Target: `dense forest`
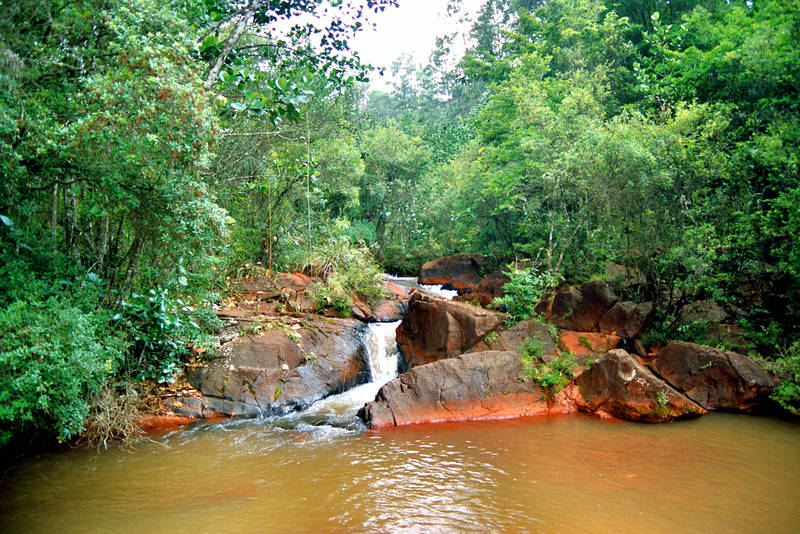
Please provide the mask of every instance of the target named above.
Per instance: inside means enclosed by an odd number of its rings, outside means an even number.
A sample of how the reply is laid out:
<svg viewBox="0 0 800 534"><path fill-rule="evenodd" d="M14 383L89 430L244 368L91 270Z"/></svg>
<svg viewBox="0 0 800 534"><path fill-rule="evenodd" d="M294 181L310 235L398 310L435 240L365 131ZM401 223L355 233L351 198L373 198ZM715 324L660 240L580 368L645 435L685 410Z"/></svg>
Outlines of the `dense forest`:
<svg viewBox="0 0 800 534"><path fill-rule="evenodd" d="M800 1L486 0L465 36L443 35L426 65L397 61L390 93L368 90L369 69L348 44L375 12L392 9L396 0L17 0L0 2L0 446L21 435L67 440L81 434L112 398L125 399L142 380L170 380L193 353L213 352L214 306L225 295L227 279L266 272L300 270L328 279L318 290L322 302L334 303L373 283L375 273L415 274L426 260L461 252L484 254L493 270L514 262L543 279L567 284L605 275L608 264L619 265L642 279L631 298L656 302L652 340L692 339L703 326L679 321L683 304L709 298L739 312L736 319L754 354L783 361L800 378L799 312L800 277ZM788 397L800 402L800 386L789 384ZM462 37L470 44L462 55L453 44Z"/></svg>

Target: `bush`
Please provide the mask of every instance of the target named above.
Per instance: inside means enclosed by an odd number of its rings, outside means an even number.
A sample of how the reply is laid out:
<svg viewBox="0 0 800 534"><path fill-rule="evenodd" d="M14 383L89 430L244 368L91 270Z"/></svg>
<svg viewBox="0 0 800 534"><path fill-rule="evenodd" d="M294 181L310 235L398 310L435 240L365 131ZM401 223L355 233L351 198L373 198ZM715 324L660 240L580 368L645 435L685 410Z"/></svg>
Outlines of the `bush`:
<svg viewBox="0 0 800 534"><path fill-rule="evenodd" d="M551 397L566 386L570 379L574 377L574 372L577 367L573 353L558 354L550 363L545 363L542 359L543 343L539 340L534 340L526 337L520 348L523 376L521 377L523 381L532 380L545 390L546 394Z"/></svg>
<svg viewBox="0 0 800 534"><path fill-rule="evenodd" d="M125 370L137 381L152 379L162 382L171 382L182 366L181 360L189 355L189 346L200 346L205 353L213 350L213 341L207 332L219 329L222 324L213 312L203 307L196 308L185 304L181 299L171 297L167 289L160 288L150 289L147 294L132 293L129 298L122 301L121 310L114 318L122 322L133 340L132 350L125 362Z"/></svg>
<svg viewBox="0 0 800 534"><path fill-rule="evenodd" d="M317 308L333 307L345 315L349 314L352 304L352 298L355 294L369 303L381 297L384 292L380 277L380 268L367 247L352 244L347 238L329 239L322 247L315 251L312 274L323 278L324 282L312 285L309 293Z"/></svg>
<svg viewBox="0 0 800 534"><path fill-rule="evenodd" d="M780 370L779 374L781 379L779 386L773 391L772 398L778 402L783 408L795 414L800 415L800 342L795 342L783 357L776 360Z"/></svg>
<svg viewBox="0 0 800 534"><path fill-rule="evenodd" d="M16 434L37 432L66 440L82 432L89 410L89 397L100 390L115 371L127 346L119 337L111 333L109 317L102 311L85 311L62 299L52 297L40 302L16 301L0 312L0 446L7 444Z"/></svg>
<svg viewBox="0 0 800 534"><path fill-rule="evenodd" d="M505 308L510 317L507 326L512 326L518 322L536 317L535 307L542 299L546 291L555 287L558 282L557 276L549 272L541 272L533 268L517 268L512 264L508 266L510 281L504 285L504 297L495 299L495 304Z"/></svg>

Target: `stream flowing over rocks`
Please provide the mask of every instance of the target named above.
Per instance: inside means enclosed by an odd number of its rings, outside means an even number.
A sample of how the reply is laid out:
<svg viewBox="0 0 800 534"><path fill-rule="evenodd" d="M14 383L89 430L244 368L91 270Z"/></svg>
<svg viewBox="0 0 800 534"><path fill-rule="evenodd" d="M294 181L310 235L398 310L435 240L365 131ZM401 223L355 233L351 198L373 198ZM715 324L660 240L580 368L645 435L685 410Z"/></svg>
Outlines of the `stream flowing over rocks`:
<svg viewBox="0 0 800 534"><path fill-rule="evenodd" d="M326 317L311 313L307 289L314 280L299 273L281 274L270 280L245 280L234 305L218 313L232 325L216 359L191 367L187 378L200 394L173 400L173 412L193 418L222 416L269 417L277 426L324 425L352 429L450 421L481 420L587 412L603 417L654 423L699 416L713 410L752 411L771 406L769 395L779 382L758 362L743 355L685 342L672 342L656 353L648 353L638 339L652 316L652 305L620 300L606 282L594 281L558 289L550 306L539 305L552 324L526 320L507 328L508 315L471 304L502 290L502 272L479 277L483 264L472 255L460 255L427 263L419 280L447 283L453 289L415 284L417 279L385 277L386 296L371 307L354 299L354 318ZM572 353L578 366L569 382L560 391L544 388L525 375L521 359L527 339L536 341L542 365L554 361L559 354ZM482 286L485 296L474 299Z"/></svg>

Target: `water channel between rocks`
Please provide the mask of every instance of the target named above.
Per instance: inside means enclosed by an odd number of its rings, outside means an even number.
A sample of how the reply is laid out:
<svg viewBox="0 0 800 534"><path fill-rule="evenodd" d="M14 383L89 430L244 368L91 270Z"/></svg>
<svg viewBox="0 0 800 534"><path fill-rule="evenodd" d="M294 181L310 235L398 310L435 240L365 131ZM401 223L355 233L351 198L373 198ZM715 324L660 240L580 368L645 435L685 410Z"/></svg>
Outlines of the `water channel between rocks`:
<svg viewBox="0 0 800 534"><path fill-rule="evenodd" d="M794 421L717 413L699 419L661 425L610 422L583 415L529 418L496 422L421 425L366 432L354 414L397 372L396 323L373 324L365 335L373 381L320 401L305 411L280 417L202 425L138 444L132 451L115 448L106 451L78 450L41 455L14 466L0 476L0 532L191 532L566 532L797 532L800 515L800 426Z"/></svg>

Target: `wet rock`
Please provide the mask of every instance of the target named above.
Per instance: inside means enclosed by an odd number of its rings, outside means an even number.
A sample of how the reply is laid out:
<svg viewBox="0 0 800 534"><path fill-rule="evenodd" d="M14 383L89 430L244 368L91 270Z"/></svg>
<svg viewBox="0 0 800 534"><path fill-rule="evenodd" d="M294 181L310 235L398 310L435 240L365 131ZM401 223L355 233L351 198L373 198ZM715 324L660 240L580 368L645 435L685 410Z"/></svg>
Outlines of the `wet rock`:
<svg viewBox="0 0 800 534"><path fill-rule="evenodd" d="M615 303L600 319L598 323L598 330L601 332L618 335L624 338L639 338L651 319L653 309L653 305L649 302L638 304L627 301L621 301Z"/></svg>
<svg viewBox="0 0 800 534"><path fill-rule="evenodd" d="M567 413L577 410L567 391L549 403L545 392L535 383L519 380L522 372L519 354L507 351L484 351L442 360L414 368L383 386L375 400L364 407L359 414L370 427L376 427L450 421L497 419L553 413Z"/></svg>
<svg viewBox="0 0 800 534"><path fill-rule="evenodd" d="M571 330L584 332L599 331L599 324L601 319L619 300L607 283L595 280L587 282L579 286L571 286L563 288L557 291L549 312L552 321L560 327Z"/></svg>
<svg viewBox="0 0 800 534"><path fill-rule="evenodd" d="M474 345L490 332L501 329L505 315L462 303L451 301L417 292L413 295L402 322L397 330L397 341L405 358L408 368L459 355Z"/></svg>
<svg viewBox="0 0 800 534"><path fill-rule="evenodd" d="M289 317L274 321L273 327L252 335L243 335L220 348L220 356L204 367L190 369L189 382L203 394L203 409L231 415L252 415L301 409L322 398L367 380L369 372L360 341L363 325L355 319L329 319L307 316L290 323Z"/></svg>
<svg viewBox="0 0 800 534"><path fill-rule="evenodd" d="M196 419L178 415L149 415L141 418L136 421L136 425L147 435L156 436L165 434L182 428L196 421Z"/></svg>
<svg viewBox="0 0 800 534"><path fill-rule="evenodd" d="M467 290L474 290L481 280L484 263L484 259L481 255L467 254L457 254L436 259L426 263L422 267L418 279L420 284L432 284L447 285L461 292Z"/></svg>
<svg viewBox="0 0 800 534"><path fill-rule="evenodd" d="M655 423L705 414L706 410L656 376L652 372L624 350L617 349L612 350L574 380L582 395L581 410L612 417L634 421Z"/></svg>
<svg viewBox="0 0 800 534"><path fill-rule="evenodd" d="M203 401L202 397L170 397L163 400L163 404L166 409L180 416L196 419L205 417L203 409Z"/></svg>
<svg viewBox="0 0 800 534"><path fill-rule="evenodd" d="M396 321L402 319L406 307L399 300L393 300L381 299L372 306L370 312L368 319L369 322L387 322Z"/></svg>
<svg viewBox="0 0 800 534"><path fill-rule="evenodd" d="M736 353L685 342L673 341L659 351L658 355L650 365L661 376L703 407L710 410L729 410L748 411L757 408L768 401L768 397L777 384L776 378L764 369L754 360Z"/></svg>
<svg viewBox="0 0 800 534"><path fill-rule="evenodd" d="M548 362L557 354L557 348L546 325L541 323L528 320L519 323L508 329L488 334L480 341L467 350L466 353L480 352L489 350L502 351L510 351L518 353L526 338L542 343L542 349L543 359Z"/></svg>

